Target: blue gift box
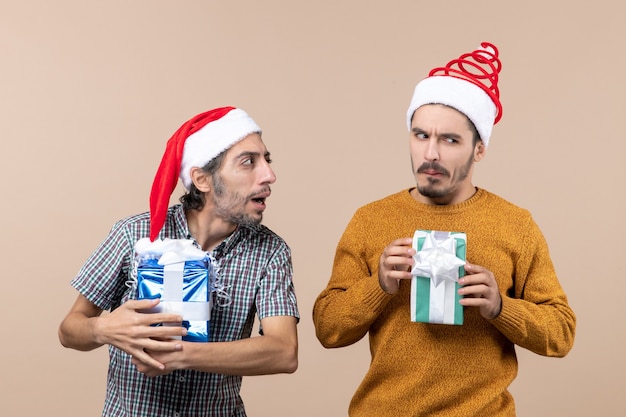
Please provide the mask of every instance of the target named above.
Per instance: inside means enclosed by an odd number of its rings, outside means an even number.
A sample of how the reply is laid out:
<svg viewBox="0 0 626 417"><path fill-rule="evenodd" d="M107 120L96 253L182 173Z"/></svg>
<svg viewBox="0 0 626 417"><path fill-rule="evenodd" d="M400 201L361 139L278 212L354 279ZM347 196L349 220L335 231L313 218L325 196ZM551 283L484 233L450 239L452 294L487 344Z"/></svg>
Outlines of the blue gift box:
<svg viewBox="0 0 626 417"><path fill-rule="evenodd" d="M180 314L183 318L183 324L188 330L188 334L182 337L182 340L196 342L208 342L210 338L210 319L212 304L212 293L214 285L214 276L210 259L190 260L167 265L160 265L157 259L139 259L137 267L137 299L149 299L160 298L161 302L148 312L163 312Z"/></svg>

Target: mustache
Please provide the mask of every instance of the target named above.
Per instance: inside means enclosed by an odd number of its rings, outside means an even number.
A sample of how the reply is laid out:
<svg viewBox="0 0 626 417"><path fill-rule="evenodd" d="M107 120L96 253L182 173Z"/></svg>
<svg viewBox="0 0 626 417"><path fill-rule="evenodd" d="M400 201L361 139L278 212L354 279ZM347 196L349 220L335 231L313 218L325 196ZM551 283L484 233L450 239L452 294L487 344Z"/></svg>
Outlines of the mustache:
<svg viewBox="0 0 626 417"><path fill-rule="evenodd" d="M269 186L265 187L260 190L250 194L248 197L249 199L253 199L258 197L259 195L263 195L267 193L271 193L271 190Z"/></svg>
<svg viewBox="0 0 626 417"><path fill-rule="evenodd" d="M417 169L416 173L422 173L428 170L432 170L444 175L448 176L450 175L449 171L442 166L435 162L425 162Z"/></svg>

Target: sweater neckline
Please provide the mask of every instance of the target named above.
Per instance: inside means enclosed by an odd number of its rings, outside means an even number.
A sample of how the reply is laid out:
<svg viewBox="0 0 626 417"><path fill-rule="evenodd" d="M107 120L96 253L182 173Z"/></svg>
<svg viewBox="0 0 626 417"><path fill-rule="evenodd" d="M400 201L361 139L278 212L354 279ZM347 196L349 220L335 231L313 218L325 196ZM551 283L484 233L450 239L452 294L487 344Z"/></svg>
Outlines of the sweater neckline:
<svg viewBox="0 0 626 417"><path fill-rule="evenodd" d="M442 205L428 204L418 201L411 195L411 191L415 190L415 186L407 189L405 189L401 194L404 200L408 201L412 205L421 210L452 211L462 210L472 206L485 197L488 193L483 189L476 186L476 192L468 199L456 204L448 205Z"/></svg>

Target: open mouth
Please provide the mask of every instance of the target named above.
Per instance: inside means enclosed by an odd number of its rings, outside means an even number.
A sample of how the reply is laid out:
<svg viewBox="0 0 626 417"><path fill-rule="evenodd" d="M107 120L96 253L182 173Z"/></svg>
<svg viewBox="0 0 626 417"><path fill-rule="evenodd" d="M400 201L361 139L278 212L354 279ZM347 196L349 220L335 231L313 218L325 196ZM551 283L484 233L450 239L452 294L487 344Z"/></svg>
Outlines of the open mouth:
<svg viewBox="0 0 626 417"><path fill-rule="evenodd" d="M265 206L266 199L270 196L270 191L269 189L265 189L261 191L252 195L250 199L253 203Z"/></svg>

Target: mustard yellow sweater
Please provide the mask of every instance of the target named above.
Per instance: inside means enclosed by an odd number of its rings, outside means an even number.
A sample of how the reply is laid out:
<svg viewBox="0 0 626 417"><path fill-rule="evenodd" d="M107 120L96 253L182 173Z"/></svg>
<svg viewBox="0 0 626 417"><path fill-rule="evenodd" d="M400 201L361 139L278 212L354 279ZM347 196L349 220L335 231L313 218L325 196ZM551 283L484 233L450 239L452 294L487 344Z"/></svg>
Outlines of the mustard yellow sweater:
<svg viewBox="0 0 626 417"><path fill-rule="evenodd" d="M325 348L335 348L353 344L368 334L372 358L369 369L350 403L349 415L353 417L453 416L515 416L515 406L508 388L518 372L514 344L541 355L561 357L567 354L573 345L575 329L575 316L559 283L543 235L528 212L480 188L473 197L460 204L448 206L425 205L414 200L406 190L369 204L356 211L338 244L330 280L315 302L313 314L317 337ZM477 308L465 308L463 326L410 322L410 280L404 281L397 295L388 295L379 287L377 275L379 258L385 246L395 239L412 236L416 229L466 232L467 236L467 261L485 267L494 273L503 299L501 314L493 320L482 319Z"/></svg>

